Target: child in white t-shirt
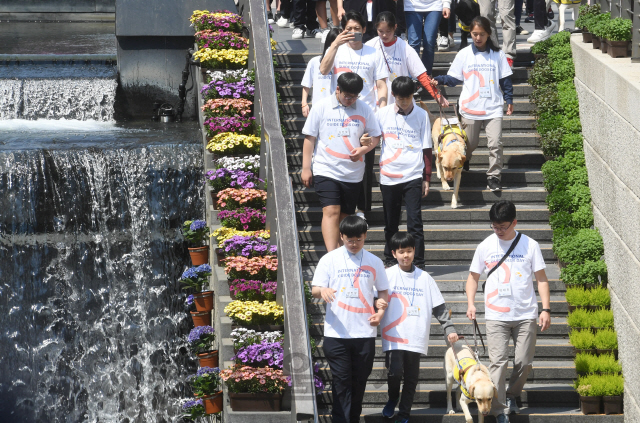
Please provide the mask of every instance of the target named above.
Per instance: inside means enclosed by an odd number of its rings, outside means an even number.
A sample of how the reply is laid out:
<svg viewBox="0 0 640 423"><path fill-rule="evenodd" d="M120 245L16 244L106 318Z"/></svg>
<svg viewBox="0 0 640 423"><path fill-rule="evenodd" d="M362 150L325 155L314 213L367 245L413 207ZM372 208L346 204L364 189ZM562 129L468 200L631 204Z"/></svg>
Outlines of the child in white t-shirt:
<svg viewBox="0 0 640 423"><path fill-rule="evenodd" d="M419 375L421 354L427 355L432 315L436 317L442 326L450 346L459 339L451 320L443 298L436 283L430 275L413 265L415 240L408 232L397 232L391 239L391 247L398 264L385 270L389 284L388 301L376 303L380 306L388 305L381 323L383 352L386 352L386 366L388 370L388 391L389 399L382 412L383 417L393 418L396 405L400 402L396 422L408 422ZM404 375L401 398L400 396L400 386Z"/></svg>
<svg viewBox="0 0 640 423"><path fill-rule="evenodd" d="M493 191L501 191L501 174L503 158L503 151L501 139L504 101L508 104L506 114L510 116L513 112L513 89L510 77L513 73L505 55L491 40L491 25L485 17L479 16L471 20L470 31L473 41L471 45L458 52L446 76L434 77L438 83L450 86L463 85L459 101L459 109L468 139L468 143L464 168L469 171L469 163L473 152L478 146L481 128L485 127L489 152L489 167L487 171L487 188Z"/></svg>
<svg viewBox="0 0 640 423"><path fill-rule="evenodd" d="M367 380L373 366L377 328L385 313L388 283L382 260L363 249L367 234L367 223L359 216L348 216L340 224L340 236L345 245L322 256L318 264L312 282L312 295L327 302L324 329L323 350L332 374L333 407L332 412L333 422L353 422L359 420ZM374 289L378 294L380 309L374 311Z"/></svg>
<svg viewBox="0 0 640 423"><path fill-rule="evenodd" d="M320 72L319 67L322 59L327 49L336 38L340 31L338 28L334 28L329 31L324 44L323 54L315 57L310 60L306 68L301 84L303 86L302 99L302 115L306 118L309 114L308 96L311 88L313 89L312 96L313 102L317 103L321 100L328 97L335 92L336 86L336 81L332 71L325 75Z"/></svg>

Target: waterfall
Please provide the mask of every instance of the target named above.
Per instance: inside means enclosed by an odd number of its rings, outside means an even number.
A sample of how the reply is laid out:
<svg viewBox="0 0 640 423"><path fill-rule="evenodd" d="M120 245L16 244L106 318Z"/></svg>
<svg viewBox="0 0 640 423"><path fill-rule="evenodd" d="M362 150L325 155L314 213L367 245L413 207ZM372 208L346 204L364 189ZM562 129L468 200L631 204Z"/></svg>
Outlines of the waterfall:
<svg viewBox="0 0 640 423"><path fill-rule="evenodd" d="M184 295L177 281L187 262L188 255L179 232L182 222L190 217L203 217L202 146L197 141L192 143L134 146L127 148L104 148L99 144L83 149L0 151L0 316L0 352L2 359L0 384L0 422L160 422L179 421L179 401L185 396L184 382L187 375L195 372L195 363L187 353L185 339L190 323L184 304Z"/></svg>

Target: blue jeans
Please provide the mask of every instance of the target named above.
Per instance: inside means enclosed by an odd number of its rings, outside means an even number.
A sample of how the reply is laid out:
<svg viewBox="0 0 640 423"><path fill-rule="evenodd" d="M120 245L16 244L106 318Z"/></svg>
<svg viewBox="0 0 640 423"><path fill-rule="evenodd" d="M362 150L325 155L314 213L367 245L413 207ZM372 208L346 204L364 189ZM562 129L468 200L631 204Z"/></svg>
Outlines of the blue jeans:
<svg viewBox="0 0 640 423"><path fill-rule="evenodd" d="M442 11L422 12L405 11L405 15L407 27L407 35L409 44L419 55L421 44L423 44L423 48L422 61L426 68L429 75L431 75L434 61L434 57L439 24L442 15Z"/></svg>

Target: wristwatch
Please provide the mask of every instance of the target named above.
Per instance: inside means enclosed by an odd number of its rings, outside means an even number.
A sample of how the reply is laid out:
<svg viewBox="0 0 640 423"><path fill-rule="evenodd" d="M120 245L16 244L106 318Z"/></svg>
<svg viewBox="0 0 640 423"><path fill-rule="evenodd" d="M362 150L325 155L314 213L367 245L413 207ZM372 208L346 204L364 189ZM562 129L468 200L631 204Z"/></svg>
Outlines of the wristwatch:
<svg viewBox="0 0 640 423"><path fill-rule="evenodd" d="M541 311L541 312L545 312L545 311L549 313L550 315L551 313L551 309L544 309L544 307Z"/></svg>

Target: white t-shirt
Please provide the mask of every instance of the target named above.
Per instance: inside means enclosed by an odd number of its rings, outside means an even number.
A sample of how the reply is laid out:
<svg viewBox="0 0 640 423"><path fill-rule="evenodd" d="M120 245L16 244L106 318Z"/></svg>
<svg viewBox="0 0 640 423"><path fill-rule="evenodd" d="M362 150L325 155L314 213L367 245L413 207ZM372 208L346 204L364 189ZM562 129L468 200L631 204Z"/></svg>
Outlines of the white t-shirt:
<svg viewBox="0 0 640 423"><path fill-rule="evenodd" d="M413 110L408 116L398 115L396 111L396 105L392 104L380 109L376 114L380 128L383 134L383 139L381 144L380 167L380 183L384 185L394 185L421 178L424 168L423 149L432 148L432 142L429 118L425 110L414 104Z"/></svg>
<svg viewBox="0 0 640 423"><path fill-rule="evenodd" d="M427 354L429 341L430 328L433 308L445 303L444 299L433 278L427 273L416 267L413 272L407 273L401 270L397 264L385 270L389 284L389 304L381 322L383 351L394 350L403 350Z"/></svg>
<svg viewBox="0 0 640 423"><path fill-rule="evenodd" d="M443 8L450 8L451 0L406 0L404 8L406 11L425 12L438 11L442 12Z"/></svg>
<svg viewBox="0 0 640 423"><path fill-rule="evenodd" d="M331 93L335 92L335 86L336 82L333 76L333 70L328 75L324 75L320 72L319 68L321 60L321 56L316 56L310 60L306 68L301 84L303 87L312 88L312 101L316 103L325 98L331 95Z"/></svg>
<svg viewBox="0 0 640 423"><path fill-rule="evenodd" d="M344 246L325 254L320 260L313 277L312 286L329 287L336 290L334 302L326 304L326 312L324 328L324 336L339 338L375 338L377 334L377 327L370 325L368 318L375 313L373 308L374 290L381 291L388 290L389 286L383 263L379 258L363 249L356 255L351 254Z"/></svg>
<svg viewBox="0 0 640 423"><path fill-rule="evenodd" d="M478 51L473 44L458 52L447 74L457 79L464 81L460 98L460 112L463 117L473 120L482 120L502 117L504 100L502 91L499 85L499 80L513 74L502 50L495 52L488 48L483 52Z"/></svg>
<svg viewBox="0 0 640 423"><path fill-rule="evenodd" d="M383 64L389 72L389 78L387 79L388 99L388 105L396 101L392 93L391 86L394 79L400 76L408 76L415 80L420 75L426 72L426 68L415 50L408 45L406 41L399 37L396 38L396 42L392 45L388 47L383 44L379 37L375 37L367 42L366 45L373 47L382 54Z"/></svg>
<svg viewBox="0 0 640 423"><path fill-rule="evenodd" d="M347 183L356 183L362 181L365 166L363 158L357 162L352 162L349 155L353 148L360 148L360 138L365 132L374 137L382 135L374 112L363 102L357 99L352 106L344 107L339 104L335 94L316 103L310 112L302 131L304 135L316 136L316 140L312 170L313 174L327 177Z"/></svg>
<svg viewBox="0 0 640 423"><path fill-rule="evenodd" d="M333 73L335 74L336 80L342 73L349 72L354 72L363 78L363 88L360 94L359 99L363 101L374 110L376 106L376 81L388 78L389 74L383 58L375 48L364 44L362 49L356 51L351 49L348 44L343 44L338 49L335 56Z"/></svg>
<svg viewBox="0 0 640 423"><path fill-rule="evenodd" d="M528 319L536 319L538 315L537 299L533 283L533 277L535 272L546 268L538 242L523 234L515 249L498 269L493 272L486 283L485 292L485 316L486 320L511 321L518 321ZM493 233L478 245L469 271L480 274L490 271L504 255L515 239L507 241L502 241ZM498 288L505 291L500 295Z"/></svg>

